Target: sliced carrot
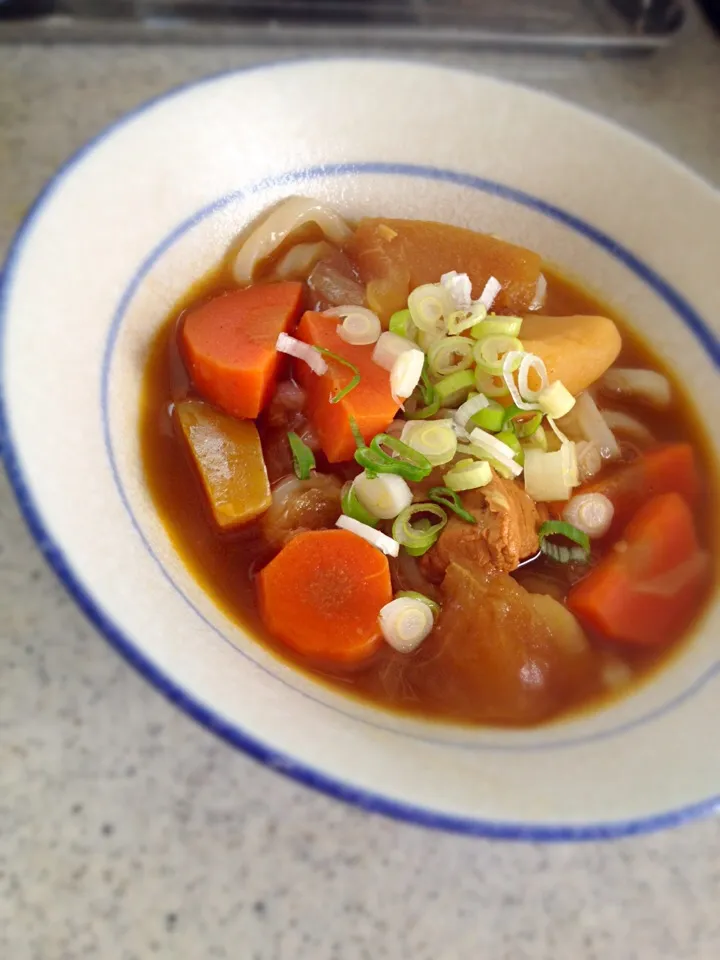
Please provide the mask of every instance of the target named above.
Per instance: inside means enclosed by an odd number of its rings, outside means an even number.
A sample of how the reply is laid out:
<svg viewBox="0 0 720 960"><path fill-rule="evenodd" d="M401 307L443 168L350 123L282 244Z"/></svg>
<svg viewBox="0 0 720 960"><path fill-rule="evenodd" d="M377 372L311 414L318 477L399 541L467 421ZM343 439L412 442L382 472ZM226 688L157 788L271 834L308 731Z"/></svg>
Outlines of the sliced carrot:
<svg viewBox="0 0 720 960"><path fill-rule="evenodd" d="M609 533L611 537L619 533L644 502L655 495L672 492L680 494L692 506L697 500L700 489L700 479L694 453L690 444L682 443L659 447L645 453L630 463L604 471L597 479L593 479L576 490L575 494L591 493L595 492L604 494L613 503L615 513Z"/></svg>
<svg viewBox="0 0 720 960"><path fill-rule="evenodd" d="M376 651L381 642L378 618L381 608L393 598L387 557L362 538L342 529L299 533L260 573L256 580L262 619L272 635L298 652L319 661L351 664L365 659Z"/></svg>
<svg viewBox="0 0 720 960"><path fill-rule="evenodd" d="M310 344L325 347L354 364L360 370L360 384L337 403L331 403L330 399L346 386L353 375L349 368L326 357L329 369L324 376L316 376L305 363L298 362L296 369L297 378L307 392L305 412L315 429L326 457L331 462L339 462L352 459L356 446L350 424L350 417L354 418L366 442L389 425L399 408L391 393L389 372L372 361L373 345L359 346L348 344L337 335L338 319L307 311L297 328L297 337Z"/></svg>
<svg viewBox="0 0 720 960"><path fill-rule="evenodd" d="M570 590L567 602L569 609L587 625L609 639L644 645L660 644L674 638L696 613L709 580L710 566L709 554L699 548L691 509L679 494L674 492L657 496L642 507L625 530L623 538L589 575Z"/></svg>
<svg viewBox="0 0 720 960"><path fill-rule="evenodd" d="M302 287L300 283L287 282L257 285L224 294L188 312L183 321L180 339L181 351L192 382L202 396L230 415L242 418L255 418L269 399L277 377L279 361L275 346L279 333L291 330L298 318L301 306Z"/></svg>

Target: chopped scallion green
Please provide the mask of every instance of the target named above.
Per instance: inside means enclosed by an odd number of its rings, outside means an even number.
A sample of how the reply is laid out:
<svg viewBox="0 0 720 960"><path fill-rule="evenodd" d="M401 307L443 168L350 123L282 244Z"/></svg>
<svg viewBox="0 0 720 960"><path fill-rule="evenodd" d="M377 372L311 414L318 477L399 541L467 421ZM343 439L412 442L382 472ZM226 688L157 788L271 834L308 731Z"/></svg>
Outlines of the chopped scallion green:
<svg viewBox="0 0 720 960"><path fill-rule="evenodd" d="M473 524L477 524L477 519L463 507L460 498L457 493L444 486L439 486L429 489L428 496L430 500L450 510L466 522Z"/></svg>
<svg viewBox="0 0 720 960"><path fill-rule="evenodd" d="M289 432L287 436L291 450L295 475L301 480L306 480L310 478L311 471L315 469L316 464L313 452L295 432Z"/></svg>
<svg viewBox="0 0 720 960"><path fill-rule="evenodd" d="M349 382L333 396L330 399L330 403L335 404L344 398L354 389L359 385L361 378L360 372L357 366L350 361L338 354L324 347L314 345L313 349L334 361L348 368L353 372L353 376Z"/></svg>
<svg viewBox="0 0 720 960"><path fill-rule="evenodd" d="M562 563L577 562L587 562L590 555L590 541L588 535L571 524L564 521L554 520L544 521L540 527L538 534L541 551L552 559ZM570 547L555 543L547 538L554 535L562 536L571 541L576 546Z"/></svg>

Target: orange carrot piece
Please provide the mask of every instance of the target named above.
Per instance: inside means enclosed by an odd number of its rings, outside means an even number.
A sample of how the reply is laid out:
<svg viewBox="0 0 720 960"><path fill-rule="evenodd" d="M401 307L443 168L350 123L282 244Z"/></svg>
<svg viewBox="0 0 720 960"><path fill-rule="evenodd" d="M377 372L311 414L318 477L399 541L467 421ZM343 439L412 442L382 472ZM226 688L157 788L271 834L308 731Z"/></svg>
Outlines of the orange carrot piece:
<svg viewBox="0 0 720 960"><path fill-rule="evenodd" d="M350 425L350 417L354 418L366 442L378 433L383 432L394 418L399 406L391 395L389 372L372 361L374 345L349 345L336 334L338 319L307 311L297 329L297 337L310 344L325 347L356 365L361 375L360 384L336 404L330 403L330 398L339 392L353 376L349 368L326 357L329 369L325 375L317 376L302 361L296 364L296 376L307 392L305 411L316 431L327 459L333 463L352 459L356 446Z"/></svg>
<svg viewBox="0 0 720 960"><path fill-rule="evenodd" d="M691 508L677 492L658 495L642 507L625 530L622 540L589 575L571 589L567 602L569 609L585 623L609 639L642 645L660 644L675 637L697 611L703 593L707 586L710 569L709 555L698 546Z"/></svg>
<svg viewBox="0 0 720 960"><path fill-rule="evenodd" d="M277 379L279 359L275 346L279 333L291 330L298 318L301 306L302 287L300 283L287 282L257 285L223 294L188 312L182 324L180 347L191 381L202 396L230 415L241 418L255 418L269 399Z"/></svg>
<svg viewBox="0 0 720 960"><path fill-rule="evenodd" d="M575 494L601 492L613 503L615 513L609 536L617 535L647 499L659 494L675 492L683 496L691 506L696 502L700 491L700 478L691 444L679 443L664 446L648 451L630 463L603 472L597 479L593 479L576 490Z"/></svg>
<svg viewBox="0 0 720 960"><path fill-rule="evenodd" d="M388 559L366 541L350 532L336 529L302 533L293 538L259 574L256 581L261 614L265 625L272 635L299 653L319 661L350 664L364 660L376 651L382 640L378 619L381 608L393 598Z"/></svg>

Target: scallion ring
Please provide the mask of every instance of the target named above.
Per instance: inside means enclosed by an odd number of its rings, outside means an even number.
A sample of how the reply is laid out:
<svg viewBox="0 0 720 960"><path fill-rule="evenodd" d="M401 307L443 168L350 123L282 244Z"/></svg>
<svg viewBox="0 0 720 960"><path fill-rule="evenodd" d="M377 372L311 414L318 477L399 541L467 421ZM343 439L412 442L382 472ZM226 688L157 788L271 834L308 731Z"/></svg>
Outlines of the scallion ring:
<svg viewBox="0 0 720 960"><path fill-rule="evenodd" d="M343 514L371 527L376 528L380 519L367 510L360 501L354 488L354 483L350 481L343 486L341 496L341 508Z"/></svg>
<svg viewBox="0 0 720 960"><path fill-rule="evenodd" d="M522 318L518 317L498 317L493 313L481 322L475 325L471 331L471 336L476 339L481 339L487 336L496 334L512 337L518 337L522 326Z"/></svg>
<svg viewBox="0 0 720 960"><path fill-rule="evenodd" d="M541 411L529 411L521 409L514 403L505 409L502 427L512 429L516 436L520 439L525 439L531 437L538 429L542 423L543 415Z"/></svg>
<svg viewBox="0 0 720 960"><path fill-rule="evenodd" d="M407 507L398 515L393 523L392 532L392 537L402 545L410 555L419 556L425 553L436 541L440 533L447 523L447 515L442 507L434 503L414 503ZM435 522L430 521L429 517L435 517Z"/></svg>
<svg viewBox="0 0 720 960"><path fill-rule="evenodd" d="M450 336L442 339L432 346L428 352L429 369L433 376L444 377L456 372L469 368L473 362L473 343L469 338L461 336Z"/></svg>
<svg viewBox="0 0 720 960"><path fill-rule="evenodd" d="M478 368L491 376L502 376L504 358L506 354L523 350L522 344L518 338L500 334L493 334L483 337L477 341L474 347L474 357Z"/></svg>
<svg viewBox="0 0 720 960"><path fill-rule="evenodd" d="M477 519L463 507L460 498L457 493L444 486L438 486L430 489L427 495L431 501L445 508L450 510L466 522L473 524L477 524Z"/></svg>
<svg viewBox="0 0 720 960"><path fill-rule="evenodd" d="M399 440L386 434L379 434L373 438L369 447L358 448L355 453L355 460L372 475L382 473L389 473L396 474L411 482L418 482L426 478L432 472L432 465L427 458ZM395 455L388 454L382 447L388 447Z"/></svg>
<svg viewBox="0 0 720 960"><path fill-rule="evenodd" d="M590 554L590 541L588 535L571 524L561 520L550 520L544 522L540 527L538 534L541 551L552 559L562 563L577 562L587 562ZM562 536L571 541L575 546L570 547L555 543L547 538L554 535Z"/></svg>
<svg viewBox="0 0 720 960"><path fill-rule="evenodd" d="M396 335L411 341L415 341L417 334L417 330L411 316L409 308L395 312L390 318L389 325L389 331Z"/></svg>
<svg viewBox="0 0 720 960"><path fill-rule="evenodd" d="M287 434L293 460L293 465L296 476L300 480L306 480L310 478L311 471L315 469L316 465L315 459L312 451L294 431Z"/></svg>
<svg viewBox="0 0 720 960"><path fill-rule="evenodd" d="M478 391L490 398L503 397L508 395L509 391L505 381L502 376L494 376L489 374L477 367L475 371L475 383Z"/></svg>
<svg viewBox="0 0 720 960"><path fill-rule="evenodd" d="M492 481L492 470L489 463L485 460L477 460L468 458L456 462L450 471L444 474L444 479L448 488L454 492L466 491L484 487Z"/></svg>
<svg viewBox="0 0 720 960"><path fill-rule="evenodd" d="M443 378L435 384L435 391L442 407L456 407L466 399L469 392L474 387L474 376L471 370L465 369L451 374Z"/></svg>
<svg viewBox="0 0 720 960"><path fill-rule="evenodd" d="M398 598L404 598L415 599L420 601L428 606L433 614L433 618L436 620L442 610L439 604L424 594L417 591L399 591L395 596Z"/></svg>
<svg viewBox="0 0 720 960"><path fill-rule="evenodd" d="M404 425L400 440L428 458L432 466L439 466L450 462L455 455L457 447L457 438L451 421L431 420L421 420L409 421Z"/></svg>

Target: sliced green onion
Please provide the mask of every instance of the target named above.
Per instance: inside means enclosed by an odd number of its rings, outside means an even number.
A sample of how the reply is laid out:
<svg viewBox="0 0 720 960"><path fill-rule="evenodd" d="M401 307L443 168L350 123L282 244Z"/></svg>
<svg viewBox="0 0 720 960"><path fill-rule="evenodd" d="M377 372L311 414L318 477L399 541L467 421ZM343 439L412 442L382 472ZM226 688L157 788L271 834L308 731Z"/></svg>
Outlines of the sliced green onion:
<svg viewBox="0 0 720 960"><path fill-rule="evenodd" d="M496 376L502 375L504 368L503 364L505 355L512 352L519 352L523 350L521 341L515 337L499 334L492 334L483 337L476 342L474 349L474 357L478 368L489 375Z"/></svg>
<svg viewBox="0 0 720 960"><path fill-rule="evenodd" d="M446 318L455 311L454 301L448 291L440 284L425 284L412 291L408 298L408 307L413 322L418 329L427 333L443 333L447 330Z"/></svg>
<svg viewBox="0 0 720 960"><path fill-rule="evenodd" d="M458 310L452 313L448 318L448 333L452 335L459 334L476 327L483 321L487 315L487 310L483 303L475 303L467 310Z"/></svg>
<svg viewBox="0 0 720 960"><path fill-rule="evenodd" d="M509 391L504 379L500 376L496 377L488 374L478 367L475 372L475 381L478 391L490 398L503 397L508 395Z"/></svg>
<svg viewBox="0 0 720 960"><path fill-rule="evenodd" d="M402 511L396 518L393 524L392 531L393 538L403 545L408 553L414 556L419 556L425 553L436 541L440 533L447 523L447 515L442 508L434 503L414 503ZM429 522L428 515L436 518L436 522ZM413 520L416 516L418 522L413 526Z"/></svg>
<svg viewBox="0 0 720 960"><path fill-rule="evenodd" d="M381 631L388 645L401 654L409 654L415 651L431 632L434 624L433 614L427 604L415 598L405 597L398 597L381 607L378 620Z"/></svg>
<svg viewBox="0 0 720 960"><path fill-rule="evenodd" d="M316 465L315 459L312 451L302 440L296 432L290 432L287 434L293 460L293 465L296 476L300 480L306 480L310 478L311 471L315 469Z"/></svg>
<svg viewBox="0 0 720 960"><path fill-rule="evenodd" d="M389 330L394 334L412 341L416 340L417 330L411 316L409 308L395 312L390 318L389 325Z"/></svg>
<svg viewBox="0 0 720 960"><path fill-rule="evenodd" d="M526 491L531 498L537 502L567 501L570 497L573 486L577 485L577 460L573 443L563 443L559 451L545 452L538 449L525 448L524 480Z"/></svg>
<svg viewBox="0 0 720 960"><path fill-rule="evenodd" d="M455 407L465 400L469 391L473 387L475 382L473 374L470 370L461 370L442 379L435 384L435 391L442 407Z"/></svg>
<svg viewBox="0 0 720 960"><path fill-rule="evenodd" d="M335 404L344 398L354 389L359 385L361 378L360 372L358 367L350 361L336 353L324 347L313 345L313 349L325 356L351 370L354 374L350 381L330 399L330 403Z"/></svg>
<svg viewBox="0 0 720 960"><path fill-rule="evenodd" d="M440 401L438 397L436 397L431 404L418 408L411 412L407 408L405 411L405 415L408 420L425 420L435 415L440 410Z"/></svg>
<svg viewBox="0 0 720 960"><path fill-rule="evenodd" d="M473 524L477 524L477 519L463 507L460 498L457 493L445 486L432 487L428 492L428 496L430 500L450 510L466 522Z"/></svg>
<svg viewBox="0 0 720 960"><path fill-rule="evenodd" d="M490 399L487 406L479 410L470 417L469 422L470 426L476 426L486 431L494 433L499 432L503 427L505 420L505 408L495 401Z"/></svg>
<svg viewBox="0 0 720 960"><path fill-rule="evenodd" d="M510 337L518 337L522 326L522 318L518 317L501 317L491 314L487 318L473 327L471 331L471 336L476 339L480 339L490 335L504 335Z"/></svg>
<svg viewBox="0 0 720 960"><path fill-rule="evenodd" d="M440 400L434 386L430 380L427 359L426 358L421 375L421 381L416 389L415 394L419 395L416 399L419 404L420 400L424 406L416 406L412 412L407 408L404 414L408 420L418 420L427 419L437 413L440 407Z"/></svg>
<svg viewBox="0 0 720 960"><path fill-rule="evenodd" d="M460 336L452 336L444 338L432 346L428 352L428 361L431 374L437 377L444 377L456 372L469 368L473 362L473 343L469 338Z"/></svg>
<svg viewBox="0 0 720 960"><path fill-rule="evenodd" d="M451 421L434 420L428 421L422 419L408 422L404 426L400 439L427 458L434 467L450 462L455 455L457 447L457 439Z"/></svg>
<svg viewBox="0 0 720 960"><path fill-rule="evenodd" d="M476 489L485 486L492 481L492 471L489 463L484 460L465 459L457 462L451 470L444 474L444 479L448 488L454 492Z"/></svg>
<svg viewBox="0 0 720 960"><path fill-rule="evenodd" d="M496 434L496 438L507 445L513 452L515 456L515 460L522 466L524 463L524 451L519 440L514 432L510 430L505 430Z"/></svg>
<svg viewBox="0 0 720 960"><path fill-rule="evenodd" d="M519 439L525 439L531 437L540 427L543 417L542 412L522 410L516 404L512 404L504 411L503 428L510 428Z"/></svg>
<svg viewBox="0 0 720 960"><path fill-rule="evenodd" d="M466 428L469 419L481 410L487 408L491 402L484 395L476 392L470 392L468 396L467 400L460 405L454 415L455 422L462 428Z"/></svg>
<svg viewBox="0 0 720 960"><path fill-rule="evenodd" d="M537 404L540 394L549 384L549 380L545 363L539 356L527 352L521 361L518 373L518 388L523 400L530 403ZM532 371L540 381L540 387L536 390L529 386L529 376Z"/></svg>
<svg viewBox="0 0 720 960"><path fill-rule="evenodd" d="M373 516L383 520L391 520L398 516L403 510L413 502L413 492L403 477L392 473L382 473L377 476L371 476L365 471L354 479L354 489L359 501Z"/></svg>
<svg viewBox="0 0 720 960"><path fill-rule="evenodd" d="M576 400L559 379L540 390L537 401L543 413L553 419L558 419L564 417L574 407Z"/></svg>
<svg viewBox="0 0 720 960"><path fill-rule="evenodd" d="M415 599L420 601L428 606L433 614L433 618L435 619L439 616L441 609L440 605L430 598L420 592L414 591L401 591L396 594L396 598L404 598Z"/></svg>
<svg viewBox="0 0 720 960"><path fill-rule="evenodd" d="M358 449L355 453L355 460L368 471L369 475L384 473L396 474L409 481L418 482L426 478L432 472L432 466L427 458L399 440L386 434L378 434L372 440L370 446ZM394 452L395 456L387 453L382 447L387 447Z"/></svg>
<svg viewBox="0 0 720 960"><path fill-rule="evenodd" d="M348 419L351 431L358 449L362 449L366 447L366 443L355 418L349 414Z"/></svg>
<svg viewBox="0 0 720 960"><path fill-rule="evenodd" d="M341 507L343 514L371 527L376 528L380 519L367 510L360 501L354 488L354 483L350 481L343 486L341 497Z"/></svg>
<svg viewBox="0 0 720 960"><path fill-rule="evenodd" d="M430 332L419 330L417 334L416 342L417 344L423 352L428 353L432 346L443 339L446 335L446 331Z"/></svg>
<svg viewBox="0 0 720 960"><path fill-rule="evenodd" d="M550 520L543 523L538 531L538 535L542 552L558 562L565 563L576 561L581 562L587 562L590 554L590 541L587 534L566 521ZM547 538L556 535L561 535L576 545L572 547L557 544Z"/></svg>

